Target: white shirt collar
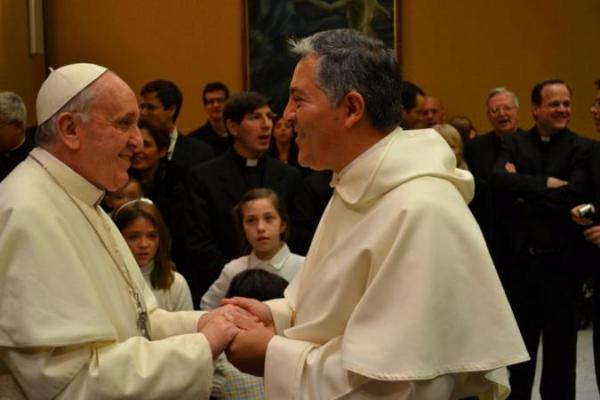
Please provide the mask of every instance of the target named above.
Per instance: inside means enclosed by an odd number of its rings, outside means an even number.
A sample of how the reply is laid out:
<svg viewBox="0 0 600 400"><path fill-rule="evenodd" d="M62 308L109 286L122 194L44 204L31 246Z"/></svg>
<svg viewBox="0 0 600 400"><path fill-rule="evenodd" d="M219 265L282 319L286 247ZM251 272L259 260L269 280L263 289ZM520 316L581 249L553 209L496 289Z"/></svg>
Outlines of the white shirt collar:
<svg viewBox="0 0 600 400"><path fill-rule="evenodd" d="M39 162L58 183L71 195L79 199L85 203L93 207L97 206L101 201L104 195L104 190L100 189L88 181L68 166L47 151L41 148L36 148L31 151L30 156Z"/></svg>
<svg viewBox="0 0 600 400"><path fill-rule="evenodd" d="M253 250L249 256L249 268L255 268L262 264L263 265L269 265L277 270L281 270L281 269L291 254L287 244L283 243L282 247L279 250L274 257L269 260L262 260L258 259Z"/></svg>
<svg viewBox="0 0 600 400"><path fill-rule="evenodd" d="M169 161L170 160L171 160L177 140L178 136L178 132L177 127L174 127L170 134L170 142L167 155Z"/></svg>

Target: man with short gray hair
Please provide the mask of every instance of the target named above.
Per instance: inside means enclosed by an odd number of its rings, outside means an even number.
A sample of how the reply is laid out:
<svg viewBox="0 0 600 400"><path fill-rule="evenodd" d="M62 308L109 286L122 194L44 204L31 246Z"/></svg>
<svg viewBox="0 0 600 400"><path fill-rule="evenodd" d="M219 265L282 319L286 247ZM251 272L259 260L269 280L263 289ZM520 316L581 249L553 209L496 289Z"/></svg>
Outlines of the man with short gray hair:
<svg viewBox="0 0 600 400"><path fill-rule="evenodd" d="M34 146L33 141L25 134L25 129L27 118L25 105L20 96L12 92L0 92L0 182L4 179L19 163L25 159Z"/></svg>
<svg viewBox="0 0 600 400"><path fill-rule="evenodd" d="M304 265L285 292L284 298L262 303L241 297L224 301L251 310L263 323L240 321L241 329L228 350L229 360L244 371L264 376L268 399L452 399L485 393L498 400L507 397L508 389L505 366L528 359L511 312L495 272L483 238L466 204L473 194L473 178L468 172L456 169L454 154L438 133L432 130L403 131L399 126L401 112L401 73L395 54L380 41L353 30L343 29L322 32L293 43L293 52L300 57L290 84L290 98L284 114L298 132L299 162L308 168L333 170L333 195L319 224Z"/></svg>
<svg viewBox="0 0 600 400"><path fill-rule="evenodd" d="M464 156L469 168L473 175L482 179L487 182L489 181L495 162L500 152L502 136L515 133L518 129L519 107L519 101L515 93L503 87L498 87L491 90L486 100L487 116L492 126L492 130L465 143Z"/></svg>

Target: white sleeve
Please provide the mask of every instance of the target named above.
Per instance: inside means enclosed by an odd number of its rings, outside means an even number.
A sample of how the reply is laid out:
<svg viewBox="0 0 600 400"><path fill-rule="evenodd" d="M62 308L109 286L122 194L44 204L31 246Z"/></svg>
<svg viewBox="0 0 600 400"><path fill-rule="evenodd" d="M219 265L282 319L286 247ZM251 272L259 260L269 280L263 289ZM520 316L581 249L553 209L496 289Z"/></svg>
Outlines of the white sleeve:
<svg viewBox="0 0 600 400"><path fill-rule="evenodd" d="M156 341L149 341L141 337L134 337L120 343L94 343L87 345L45 349L10 349L6 351L5 361L29 399L45 399L49 398L66 399L160 399L171 398L196 400L209 398L213 373L212 353L206 338L200 334L187 334Z"/></svg>
<svg viewBox="0 0 600 400"><path fill-rule="evenodd" d="M366 399L391 400L441 400L454 398L455 378L451 375L443 375L430 380L416 381L386 381L374 380L347 370L342 367L341 337L334 338L322 346L317 346L311 343L275 336L268 345L265 366L265 386L267 398L309 400L318 398L355 400Z"/></svg>
<svg viewBox="0 0 600 400"><path fill-rule="evenodd" d="M226 264L217 280L214 282L203 296L200 303L200 308L203 310L212 310L221 306L221 301L225 296L229 288L232 278L241 270L234 264L237 260Z"/></svg>

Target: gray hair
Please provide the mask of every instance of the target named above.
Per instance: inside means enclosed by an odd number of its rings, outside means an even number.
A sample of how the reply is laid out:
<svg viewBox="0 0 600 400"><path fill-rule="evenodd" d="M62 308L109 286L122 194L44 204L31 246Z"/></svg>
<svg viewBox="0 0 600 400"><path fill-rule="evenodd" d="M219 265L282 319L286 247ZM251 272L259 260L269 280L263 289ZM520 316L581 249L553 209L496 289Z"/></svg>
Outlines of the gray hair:
<svg viewBox="0 0 600 400"><path fill-rule="evenodd" d="M336 29L317 33L309 37L297 40L290 40L291 52L300 57L315 55L319 56L316 74L316 82L326 93L331 104L338 105L348 92L355 91L361 94L365 100L366 114L369 120L374 127L381 130L388 129L399 125L401 117L401 71L394 51L386 47L383 42L352 29Z"/></svg>
<svg viewBox="0 0 600 400"><path fill-rule="evenodd" d="M486 104L488 104L490 99L495 96L499 94L503 94L505 93L511 95L516 108L519 110L520 106L518 98L515 93L511 91L504 87L496 87L491 90L488 95L486 100Z"/></svg>
<svg viewBox="0 0 600 400"><path fill-rule="evenodd" d="M7 123L21 122L25 127L27 118L26 107L21 97L13 92L5 91L0 93L0 121Z"/></svg>
<svg viewBox="0 0 600 400"><path fill-rule="evenodd" d="M65 112L78 113L83 121L87 121L87 115L96 93L95 82L85 88L70 100L49 119L37 128L35 135L35 141L39 146L47 145L53 142L56 134L56 125L58 114Z"/></svg>

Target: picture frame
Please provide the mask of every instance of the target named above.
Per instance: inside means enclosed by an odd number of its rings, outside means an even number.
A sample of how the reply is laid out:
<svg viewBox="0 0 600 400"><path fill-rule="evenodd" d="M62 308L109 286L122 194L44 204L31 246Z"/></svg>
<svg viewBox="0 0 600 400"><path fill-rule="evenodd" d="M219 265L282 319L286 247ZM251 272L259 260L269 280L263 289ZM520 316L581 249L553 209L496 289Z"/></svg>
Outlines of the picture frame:
<svg viewBox="0 0 600 400"><path fill-rule="evenodd" d="M398 59L401 63L401 0L247 0L243 0L242 44L244 89L261 92L269 97L274 112L282 113L287 102L289 84L296 61L289 53L288 42L289 38L300 38L328 29L351 27L373 35L381 39L389 46L395 48Z"/></svg>

